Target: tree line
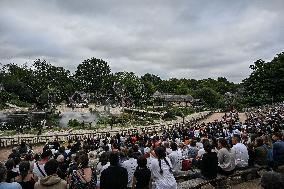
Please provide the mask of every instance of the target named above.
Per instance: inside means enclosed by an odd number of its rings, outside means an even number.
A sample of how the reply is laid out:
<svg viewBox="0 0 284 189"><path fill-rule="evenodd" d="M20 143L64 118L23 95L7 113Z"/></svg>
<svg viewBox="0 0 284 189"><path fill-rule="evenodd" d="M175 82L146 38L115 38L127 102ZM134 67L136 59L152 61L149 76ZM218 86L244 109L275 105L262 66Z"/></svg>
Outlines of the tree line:
<svg viewBox="0 0 284 189"><path fill-rule="evenodd" d="M230 107L239 108L250 106L257 106L269 103L283 101L284 97L284 53L277 54L271 61L267 62L260 59L256 61L249 67L252 71L248 78L237 84L229 81L224 77L219 77L216 79L209 78L200 80L183 78L183 79L172 78L164 80L157 75L147 73L140 77L134 73L125 71L113 73L108 63L101 59L93 58L87 59L78 65L74 73L62 67L55 66L45 60L36 59L31 67L26 64L20 65L12 63L1 66L0 75L0 86L6 90L0 90L0 108L3 108L7 102L18 105L23 106L35 103L45 105L51 97L55 103L59 103L63 101L68 102L70 96L76 91L83 91L91 94L95 99L103 101L107 99L118 101L124 97L130 98L136 106L151 103L151 97L155 91L180 95L190 95L197 99L201 99L206 107L211 108L226 108Z"/></svg>

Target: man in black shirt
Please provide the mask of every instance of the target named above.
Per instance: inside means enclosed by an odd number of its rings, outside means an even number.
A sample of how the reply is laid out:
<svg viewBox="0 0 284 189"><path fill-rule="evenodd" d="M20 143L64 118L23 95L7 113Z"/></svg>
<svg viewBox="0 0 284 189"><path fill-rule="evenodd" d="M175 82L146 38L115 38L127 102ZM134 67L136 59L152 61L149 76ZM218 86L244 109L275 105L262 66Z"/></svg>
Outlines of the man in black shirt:
<svg viewBox="0 0 284 189"><path fill-rule="evenodd" d="M106 169L102 171L100 179L100 188L103 189L125 189L127 188L128 178L128 174L126 169L120 166L119 165L119 157L117 153L113 152L111 152L109 158L110 162L110 166Z"/></svg>

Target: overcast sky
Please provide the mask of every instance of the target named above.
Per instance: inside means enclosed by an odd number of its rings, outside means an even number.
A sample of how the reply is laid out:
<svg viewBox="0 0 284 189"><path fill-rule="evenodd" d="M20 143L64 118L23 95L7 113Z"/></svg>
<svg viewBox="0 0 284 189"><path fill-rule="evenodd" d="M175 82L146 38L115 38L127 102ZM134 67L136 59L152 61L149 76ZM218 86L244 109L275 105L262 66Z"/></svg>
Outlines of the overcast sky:
<svg viewBox="0 0 284 189"><path fill-rule="evenodd" d="M258 59L269 61L277 54L284 51L284 0L160 0L33 0L0 0L0 62L4 64L13 62L18 64L31 63L38 58L45 59L56 66L62 66L72 71L85 59L92 57L101 58L108 62L113 72L122 71L132 71L140 76L146 73L150 73L158 75L165 80L172 77L181 78L192 78L196 79L225 77L234 82L239 82L250 75L249 65Z"/></svg>

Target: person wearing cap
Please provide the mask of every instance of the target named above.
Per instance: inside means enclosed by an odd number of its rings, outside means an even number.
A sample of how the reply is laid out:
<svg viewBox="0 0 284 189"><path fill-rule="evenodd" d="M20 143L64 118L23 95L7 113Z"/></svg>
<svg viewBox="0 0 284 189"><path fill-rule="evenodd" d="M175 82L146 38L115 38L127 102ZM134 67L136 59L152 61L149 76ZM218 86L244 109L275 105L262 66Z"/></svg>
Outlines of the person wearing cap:
<svg viewBox="0 0 284 189"><path fill-rule="evenodd" d="M60 154L56 159L59 164L58 170L57 173L60 178L65 179L67 175L66 173L67 173L68 166L65 162L65 160L64 155Z"/></svg>

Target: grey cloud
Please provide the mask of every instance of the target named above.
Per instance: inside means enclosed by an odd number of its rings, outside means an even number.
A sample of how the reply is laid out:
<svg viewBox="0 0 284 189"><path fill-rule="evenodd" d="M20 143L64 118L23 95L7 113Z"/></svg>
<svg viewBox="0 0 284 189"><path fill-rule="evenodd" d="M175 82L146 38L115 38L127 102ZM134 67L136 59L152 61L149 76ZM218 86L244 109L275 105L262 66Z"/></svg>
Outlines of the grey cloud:
<svg viewBox="0 0 284 189"><path fill-rule="evenodd" d="M284 39L282 35L284 31L284 1L278 0L268 1L262 0L242 1L229 1L225 0L215 1L204 0L196 1L185 0L181 1L162 0L152 1L127 0L119 1L90 0L80 1L73 0L67 1L56 0L48 1L7 1L0 1L0 62L9 62L32 61L37 58L44 58L56 65L65 67L73 72L79 63L90 57L101 58L108 61L113 71L132 71L140 75L150 72L159 75L165 79L172 77L186 77L199 79L211 77L225 76L232 81L239 82L250 74L248 66L260 58L269 60L277 53L284 50Z"/></svg>

